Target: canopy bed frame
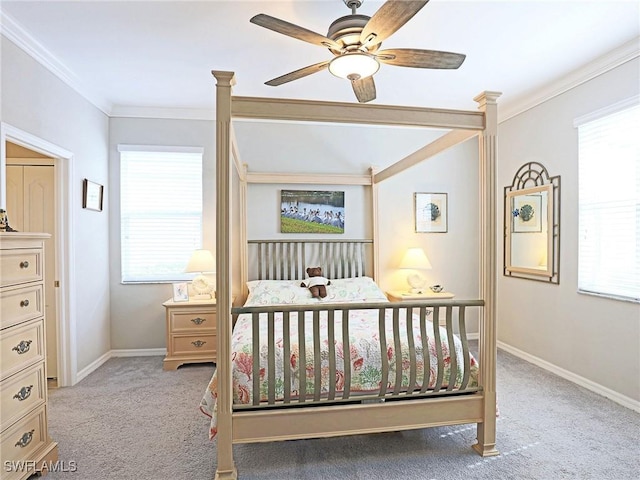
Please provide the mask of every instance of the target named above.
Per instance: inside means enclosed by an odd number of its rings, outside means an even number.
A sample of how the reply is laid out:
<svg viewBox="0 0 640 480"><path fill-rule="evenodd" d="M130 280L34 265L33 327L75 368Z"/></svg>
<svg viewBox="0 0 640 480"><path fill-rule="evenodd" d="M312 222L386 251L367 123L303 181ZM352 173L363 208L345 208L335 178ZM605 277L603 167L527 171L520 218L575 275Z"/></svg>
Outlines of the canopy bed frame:
<svg viewBox="0 0 640 480"><path fill-rule="evenodd" d="M218 337L217 390L217 462L216 479L237 479L237 472L233 458L232 444L379 432L469 423L477 423L477 443L472 446L482 457L496 455L496 330L495 326L496 272L496 172L497 92L483 92L474 99L478 104L478 111L468 111L233 96L234 72L212 71L216 81L217 232L216 237ZM248 277L248 247L246 221L247 185L251 183L361 185L369 187L372 210L372 239L363 241L371 251L373 279L378 279L378 253L377 187L380 182L449 148L475 136L479 136L480 300L359 304L264 307L231 307L235 296L245 297ZM253 315L255 336L259 314L269 315L269 332L273 330L273 313L278 312L288 318L290 311L316 315L321 311L331 319L338 309L343 317L354 309L386 311L393 317L394 337L398 337L398 311L419 312L419 323L424 332L426 307L445 308L447 336L450 342L454 329L454 310L459 320L456 334L461 336L465 353L460 361L468 362L468 347L464 330L464 308L479 307L479 368L477 388L469 389L465 379L460 390L438 374L436 389L416 391L417 396L404 391L385 392L382 386L377 401L355 402L346 394L346 402L331 394L328 403L317 397L304 404L304 390L297 404L289 397L284 403L275 401L269 388L269 400L262 405L254 390L253 408L240 408L233 404L231 355L232 320L239 314ZM294 174L252 173L241 163L232 124L233 119L253 119L307 122L324 122L441 128L452 129L438 139L381 171L371 170L368 175ZM271 264L278 265L291 255L278 255L288 247L272 241ZM240 261L240 282L232 281L233 257ZM240 216L239 241L233 238L233 220L238 216L237 207ZM383 327L384 317L380 313L380 334L384 337ZM243 288L241 293L231 291L233 286ZM438 328L432 327L439 343ZM232 191L234 185L239 185L239 191ZM253 373L259 373L254 362ZM298 266L281 270L295 270Z"/></svg>

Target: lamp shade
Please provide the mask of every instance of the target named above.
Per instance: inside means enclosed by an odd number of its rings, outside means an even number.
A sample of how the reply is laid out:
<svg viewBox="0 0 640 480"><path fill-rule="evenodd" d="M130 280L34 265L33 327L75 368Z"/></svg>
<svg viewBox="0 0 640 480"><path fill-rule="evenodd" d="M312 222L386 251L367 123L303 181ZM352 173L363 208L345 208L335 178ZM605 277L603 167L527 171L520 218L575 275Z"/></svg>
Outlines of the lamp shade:
<svg viewBox="0 0 640 480"><path fill-rule="evenodd" d="M328 68L331 73L336 76L354 81L359 79L368 77L377 72L380 66L377 60L371 55L359 52L355 52L344 54L336 57L331 61Z"/></svg>
<svg viewBox="0 0 640 480"><path fill-rule="evenodd" d="M405 254L400 263L399 268L407 269L424 270L428 270L432 268L431 264L428 258L422 248L409 248Z"/></svg>
<svg viewBox="0 0 640 480"><path fill-rule="evenodd" d="M212 254L209 250L203 249L199 249L194 251L191 257L185 270L186 273L201 272L214 272L216 267L215 264L215 260Z"/></svg>

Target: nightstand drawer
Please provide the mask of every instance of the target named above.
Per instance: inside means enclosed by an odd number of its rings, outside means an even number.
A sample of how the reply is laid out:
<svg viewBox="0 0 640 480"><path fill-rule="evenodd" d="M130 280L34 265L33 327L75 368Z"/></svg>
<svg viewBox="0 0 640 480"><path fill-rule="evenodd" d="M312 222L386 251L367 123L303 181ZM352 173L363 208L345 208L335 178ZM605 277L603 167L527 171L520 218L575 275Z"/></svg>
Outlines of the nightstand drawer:
<svg viewBox="0 0 640 480"><path fill-rule="evenodd" d="M170 315L170 329L171 333L186 333L191 332L210 333L215 334L216 330L216 312L207 311L172 311Z"/></svg>
<svg viewBox="0 0 640 480"><path fill-rule="evenodd" d="M172 353L176 356L180 355L199 356L215 356L217 348L217 339L216 335L189 335L172 336Z"/></svg>
<svg viewBox="0 0 640 480"><path fill-rule="evenodd" d="M42 249L15 249L13 250L0 250L0 270L2 274L0 277L0 286L16 285L33 281L41 281L43 277Z"/></svg>
<svg viewBox="0 0 640 480"><path fill-rule="evenodd" d="M43 319L39 319L23 325L3 330L0 339L0 363L1 367L0 378L5 378L19 371L29 365L40 361L44 361L44 326Z"/></svg>
<svg viewBox="0 0 640 480"><path fill-rule="evenodd" d="M44 363L40 363L11 377L0 383L0 430L2 430L40 403L44 403L46 396L46 383Z"/></svg>
<svg viewBox="0 0 640 480"><path fill-rule="evenodd" d="M31 459L35 457L34 453L41 448L47 443L47 431L45 409L44 405L34 412L12 426L2 433L2 442L0 446L0 456L4 462Z"/></svg>
<svg viewBox="0 0 640 480"><path fill-rule="evenodd" d="M0 328L4 328L13 325L44 315L43 288L41 284L32 286L3 291L0 295Z"/></svg>

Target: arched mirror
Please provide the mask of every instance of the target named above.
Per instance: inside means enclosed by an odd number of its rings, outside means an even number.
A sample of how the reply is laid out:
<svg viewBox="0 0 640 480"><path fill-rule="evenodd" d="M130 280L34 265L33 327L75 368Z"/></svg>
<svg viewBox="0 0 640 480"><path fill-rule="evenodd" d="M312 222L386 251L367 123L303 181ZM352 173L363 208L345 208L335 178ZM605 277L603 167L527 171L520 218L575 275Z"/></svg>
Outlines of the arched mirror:
<svg viewBox="0 0 640 480"><path fill-rule="evenodd" d="M504 275L559 284L559 250L560 226L559 221L560 203L560 176L550 177L545 167L538 162L530 162L523 165L515 175L512 185L505 187L504 208L505 215L504 256Z"/></svg>

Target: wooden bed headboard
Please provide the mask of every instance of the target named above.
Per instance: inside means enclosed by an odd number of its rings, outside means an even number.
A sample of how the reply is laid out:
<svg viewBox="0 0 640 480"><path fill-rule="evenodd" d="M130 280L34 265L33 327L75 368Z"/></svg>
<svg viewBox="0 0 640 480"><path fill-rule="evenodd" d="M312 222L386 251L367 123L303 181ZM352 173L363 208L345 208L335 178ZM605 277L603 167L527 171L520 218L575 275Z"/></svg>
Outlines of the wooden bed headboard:
<svg viewBox="0 0 640 480"><path fill-rule="evenodd" d="M322 267L324 276L330 279L358 277L371 274L368 269L372 263L370 259L371 255L370 251L373 244L373 240L326 240L248 240L249 249L248 253L250 270L248 279L267 280L301 280L306 278L306 267L317 266Z"/></svg>

